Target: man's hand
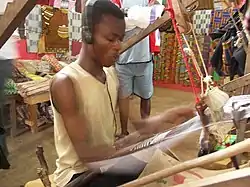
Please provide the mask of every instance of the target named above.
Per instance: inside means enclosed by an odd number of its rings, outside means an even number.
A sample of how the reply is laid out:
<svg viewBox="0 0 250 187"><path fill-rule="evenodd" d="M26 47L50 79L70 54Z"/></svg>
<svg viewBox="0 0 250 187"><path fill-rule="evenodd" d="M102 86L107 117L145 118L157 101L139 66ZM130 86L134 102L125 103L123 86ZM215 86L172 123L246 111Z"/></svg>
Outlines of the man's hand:
<svg viewBox="0 0 250 187"><path fill-rule="evenodd" d="M129 135L129 132L127 130L123 132L121 132L121 134L115 136L116 140L118 140L122 138L124 138L124 137Z"/></svg>
<svg viewBox="0 0 250 187"><path fill-rule="evenodd" d="M195 116L195 109L192 107L177 107L175 108L169 109L158 115L147 118L148 119L134 121L132 122L137 130L142 134L146 134L150 133L152 134L161 132L167 130L184 122L190 119Z"/></svg>

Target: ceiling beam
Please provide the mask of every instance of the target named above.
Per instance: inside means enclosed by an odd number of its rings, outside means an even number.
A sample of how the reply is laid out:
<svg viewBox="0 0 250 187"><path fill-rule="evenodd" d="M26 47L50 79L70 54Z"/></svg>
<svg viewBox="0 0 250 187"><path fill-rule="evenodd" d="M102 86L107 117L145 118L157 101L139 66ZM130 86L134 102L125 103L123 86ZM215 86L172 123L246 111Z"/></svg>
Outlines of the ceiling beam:
<svg viewBox="0 0 250 187"><path fill-rule="evenodd" d="M25 18L30 12L34 7L36 4L36 0L15 0L11 3L8 3L8 4L4 13L4 14L0 16L0 25L1 23L0 30L0 49L4 44L11 36L16 29L25 19Z"/></svg>

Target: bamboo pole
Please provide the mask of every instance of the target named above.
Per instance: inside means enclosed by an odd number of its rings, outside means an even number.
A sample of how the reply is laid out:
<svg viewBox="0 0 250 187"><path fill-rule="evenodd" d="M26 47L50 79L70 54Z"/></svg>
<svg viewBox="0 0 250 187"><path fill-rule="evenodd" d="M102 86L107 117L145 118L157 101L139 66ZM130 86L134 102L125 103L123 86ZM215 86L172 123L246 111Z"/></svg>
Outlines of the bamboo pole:
<svg viewBox="0 0 250 187"><path fill-rule="evenodd" d="M250 139L248 139L241 142L231 146L225 149L208 155L191 160L184 162L172 167L173 168L168 168L154 173L139 179L133 181L123 185L120 186L123 187L133 187L142 186L153 182L160 179L165 178L180 172L188 170L194 168L199 167L203 165L210 164L214 162L218 161L231 157L235 156L244 152L250 152Z"/></svg>

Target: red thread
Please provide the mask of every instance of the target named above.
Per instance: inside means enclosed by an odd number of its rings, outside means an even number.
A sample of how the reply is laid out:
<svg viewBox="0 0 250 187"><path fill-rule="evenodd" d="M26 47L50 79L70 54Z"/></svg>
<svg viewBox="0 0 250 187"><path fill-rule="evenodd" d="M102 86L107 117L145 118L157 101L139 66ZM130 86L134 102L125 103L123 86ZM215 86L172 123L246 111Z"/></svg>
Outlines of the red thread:
<svg viewBox="0 0 250 187"><path fill-rule="evenodd" d="M182 41L180 32L177 26L177 21L176 23L175 15L173 7L172 2L171 0L168 0L168 8L164 8L169 12L169 15L172 21L173 27L175 31L177 40L179 44L180 49L185 63L189 77L192 89L195 96L196 103L198 103L200 100L195 87L194 80L192 75L191 70L189 65L187 56L183 49L183 43Z"/></svg>

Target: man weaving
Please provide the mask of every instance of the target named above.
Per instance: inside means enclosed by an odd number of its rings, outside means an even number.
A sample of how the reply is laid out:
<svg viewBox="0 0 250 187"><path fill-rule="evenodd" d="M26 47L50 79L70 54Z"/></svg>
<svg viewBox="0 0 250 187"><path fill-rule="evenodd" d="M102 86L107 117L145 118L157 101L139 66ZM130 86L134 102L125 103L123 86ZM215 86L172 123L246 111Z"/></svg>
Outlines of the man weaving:
<svg viewBox="0 0 250 187"><path fill-rule="evenodd" d="M118 95L118 82L115 70L113 66L118 58L125 31L125 27L124 14L118 7L108 0L91 0L86 3L83 15L83 43L81 52L77 61L72 63L57 73L52 82L50 87L51 95L51 99L54 115L54 125L55 145L58 156L56 163L57 168L55 172L55 182L58 187L63 187L81 175L89 171L86 163L90 162L107 159L117 154L115 143L115 138L117 127L117 122L115 112ZM103 186L114 187L135 179L139 176L132 176L110 173L101 173L97 175L84 186ZM160 115L133 123L140 133L152 131L154 126L162 122L167 117L164 115ZM182 108L178 115L189 115L193 112L192 109ZM169 120L175 121L176 116Z"/></svg>

